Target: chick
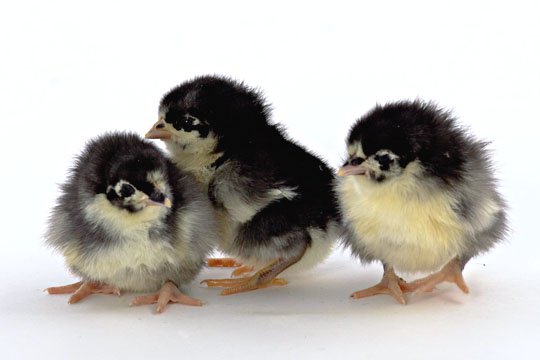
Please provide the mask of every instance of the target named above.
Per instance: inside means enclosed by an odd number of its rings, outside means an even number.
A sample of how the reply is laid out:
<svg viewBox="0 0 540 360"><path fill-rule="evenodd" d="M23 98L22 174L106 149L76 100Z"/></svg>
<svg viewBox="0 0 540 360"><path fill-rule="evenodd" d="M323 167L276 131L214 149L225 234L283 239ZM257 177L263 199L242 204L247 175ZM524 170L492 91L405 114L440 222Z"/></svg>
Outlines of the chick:
<svg viewBox="0 0 540 360"><path fill-rule="evenodd" d="M279 126L269 123L270 109L259 92L243 84L224 77L204 76L184 83L173 89L162 98L159 108L159 119L145 137L164 140L174 162L194 175L211 199L218 214L220 241L220 250L235 257L245 266L241 272L252 269L259 270L252 275L234 279L206 280L206 285L226 287L222 294L227 295L256 289L270 285L286 284L285 280L275 278L286 269L306 269L322 261L330 252L340 230L337 202L332 192L333 172L323 161L286 137L284 132Z"/></svg>
<svg viewBox="0 0 540 360"><path fill-rule="evenodd" d="M348 161L337 173L342 177L336 187L342 215L348 234L343 241L362 262L381 261L384 268L383 279L379 284L351 295L356 299L378 294L390 294L400 303L405 304L403 293L432 291L442 281L454 282L465 294L469 291L461 272L472 257L489 249L504 238L507 230L505 202L497 191L491 163L485 142L477 141L458 125L450 114L431 103L404 101L383 106L377 106L354 124L347 138ZM407 272L437 272L409 284L396 276L395 270Z"/></svg>
<svg viewBox="0 0 540 360"><path fill-rule="evenodd" d="M46 242L63 254L70 270L83 280L74 284L46 289L49 294L60 294L73 293L68 303L75 303L93 293L113 293L119 295L121 291L146 292L158 291L154 294L133 298L132 305L157 303L156 312L162 312L170 301L199 307L202 301L184 295L178 288L193 280L203 266L206 256L217 242L216 224L211 204L192 178L176 168L156 146L133 134L123 133L113 133L99 137L89 142L83 152L77 158L68 180L62 187L62 193L52 212Z"/></svg>

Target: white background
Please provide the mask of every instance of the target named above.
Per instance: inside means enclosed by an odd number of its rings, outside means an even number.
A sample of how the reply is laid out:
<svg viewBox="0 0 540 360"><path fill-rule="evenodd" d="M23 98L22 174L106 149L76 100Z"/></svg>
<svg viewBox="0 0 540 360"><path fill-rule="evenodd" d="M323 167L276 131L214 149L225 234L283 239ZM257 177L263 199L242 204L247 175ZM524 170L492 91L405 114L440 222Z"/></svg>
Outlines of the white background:
<svg viewBox="0 0 540 360"><path fill-rule="evenodd" d="M14 1L0 5L1 222L0 279L0 358L248 358L397 358L401 359L510 358L539 358L540 331L540 249L537 231L539 195L538 132L540 89L540 10L534 1L482 2L386 1L356 2L228 1L212 3L204 1L100 2ZM195 282L188 288L190 293L207 301L203 309L171 305L164 314L154 316L152 307L129 308L130 293L119 298L98 295L70 307L65 296L46 296L41 289L75 280L65 269L62 258L42 245L47 216L74 156L89 138L109 130L133 130L143 135L155 121L160 97L173 86L198 74L225 74L262 89L274 107L273 119L287 127L291 136L328 160L334 168L342 162L346 132L353 121L377 103L416 97L435 101L452 110L477 137L491 140L502 192L509 202L512 231L507 243L471 261L464 272L472 294L465 295L452 285L443 285L433 294L416 296L404 307L385 295L356 302L348 299L350 293L379 281L381 266L362 267L339 248L329 260L311 272L290 280L290 285L223 298ZM224 270L205 270L198 279L229 275Z"/></svg>

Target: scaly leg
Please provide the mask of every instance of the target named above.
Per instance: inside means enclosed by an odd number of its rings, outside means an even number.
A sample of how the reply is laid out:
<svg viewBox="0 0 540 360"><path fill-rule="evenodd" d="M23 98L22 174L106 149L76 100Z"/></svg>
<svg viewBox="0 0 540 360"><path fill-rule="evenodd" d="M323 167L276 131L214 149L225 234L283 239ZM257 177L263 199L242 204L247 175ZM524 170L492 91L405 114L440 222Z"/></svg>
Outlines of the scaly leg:
<svg viewBox="0 0 540 360"><path fill-rule="evenodd" d="M307 243L296 257L285 259L280 259L276 260L260 270L253 275L248 277L232 279L221 279L205 280L201 282L206 284L210 287L227 287L219 294L224 295L229 295L263 288L274 285L286 285L287 281L283 279L278 279L275 277L286 269L300 260L304 254L307 248Z"/></svg>
<svg viewBox="0 0 540 360"><path fill-rule="evenodd" d="M169 302L178 303L191 306L202 306L202 301L198 299L190 297L182 293L174 283L167 281L161 288L158 293L140 296L135 297L130 304L131 306L135 306L153 304L157 304L156 309L156 313L162 313Z"/></svg>
<svg viewBox="0 0 540 360"><path fill-rule="evenodd" d="M227 288L234 287L248 283L253 277L257 276L258 272L252 276L240 278L212 279L208 279L201 281L201 284L205 284L209 287L222 287ZM264 286L260 286L260 288L272 286L276 285L277 286L282 286L287 285L287 280L280 278L274 278L268 283Z"/></svg>
<svg viewBox="0 0 540 360"><path fill-rule="evenodd" d="M469 289L464 280L462 274L462 267L458 257L449 262L439 271L426 277L414 281L408 284L410 291L416 293L427 292L431 291L439 284L446 281L455 283L465 294L469 293Z"/></svg>
<svg viewBox="0 0 540 360"><path fill-rule="evenodd" d="M286 262L282 260L276 260L266 267L265 267L257 272L252 276L242 278L228 279L215 279L203 280L200 284L204 283L209 287L226 287L221 293L221 295L229 295L267 287L274 285L285 285L288 283L283 279L276 279L275 277L287 267L282 268Z"/></svg>
<svg viewBox="0 0 540 360"><path fill-rule="evenodd" d="M51 294L67 294L74 293L69 299L67 303L72 304L76 303L92 294L100 293L101 294L113 294L119 296L121 295L120 290L116 287L96 282L86 281L82 281L63 286L55 287L51 287L44 290Z"/></svg>
<svg viewBox="0 0 540 360"><path fill-rule="evenodd" d="M351 298L358 299L380 294L388 294L392 296L397 301L401 304L406 304L406 301L403 295L404 292L410 291L407 283L396 275L392 267L386 264L383 264L384 268L384 272L382 280L376 285L366 289L359 291L355 292L351 294Z"/></svg>

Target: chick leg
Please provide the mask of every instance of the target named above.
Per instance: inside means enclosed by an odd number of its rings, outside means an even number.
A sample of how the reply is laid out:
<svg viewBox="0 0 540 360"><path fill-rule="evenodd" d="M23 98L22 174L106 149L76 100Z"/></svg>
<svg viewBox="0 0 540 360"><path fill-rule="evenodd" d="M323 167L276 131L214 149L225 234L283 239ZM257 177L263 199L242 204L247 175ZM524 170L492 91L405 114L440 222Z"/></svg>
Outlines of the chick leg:
<svg viewBox="0 0 540 360"><path fill-rule="evenodd" d="M469 289L464 280L462 274L462 268L461 263L458 258L454 258L439 271L426 277L414 281L408 284L410 291L417 293L432 291L436 285L446 281L455 283L465 294L469 293Z"/></svg>
<svg viewBox="0 0 540 360"><path fill-rule="evenodd" d="M242 278L230 279L211 279L202 281L201 283L205 283L208 287L227 287L221 293L221 295L229 295L253 290L275 285L287 285L287 280L275 278L277 275L296 262L298 260L292 261L276 260L269 265L258 271L252 276Z"/></svg>
<svg viewBox="0 0 540 360"><path fill-rule="evenodd" d="M279 286L287 285L286 279L276 278L274 277L285 269L274 274L275 268L280 261L277 260L272 263L251 276L239 278L221 279L211 279L203 280L200 284L205 284L209 287L223 287L228 288L222 291L221 295L227 295L239 292L243 292L276 285ZM231 292L233 289L240 288L245 288L245 290Z"/></svg>
<svg viewBox="0 0 540 360"><path fill-rule="evenodd" d="M276 276L292 265L299 261L303 256L307 248L307 243L299 252L299 254L289 259L280 259L276 260L260 270L253 275L248 277L232 279L215 279L205 280L201 282L210 287L227 287L219 294L224 295L229 295L264 288L269 286L278 285L282 286L288 284L285 279L276 278Z"/></svg>
<svg viewBox="0 0 540 360"><path fill-rule="evenodd" d="M119 296L121 295L120 290L116 287L109 285L88 281L82 281L63 286L55 287L51 287L44 290L51 294L67 294L74 293L69 299L67 303L72 304L76 303L92 294L100 293L103 294L113 294Z"/></svg>
<svg viewBox="0 0 540 360"><path fill-rule="evenodd" d="M407 283L396 275L392 267L386 264L383 264L384 268L384 272L382 280L376 285L366 289L359 291L355 292L351 294L351 298L358 299L380 294L388 294L392 296L397 301L401 304L406 304L405 298L402 293L410 291Z"/></svg>
<svg viewBox="0 0 540 360"><path fill-rule="evenodd" d="M178 303L191 306L202 306L202 301L198 299L190 297L182 293L175 284L169 281L162 286L158 293L140 296L135 297L130 304L131 306L135 306L153 304L157 304L156 309L156 313L162 313L169 302Z"/></svg>

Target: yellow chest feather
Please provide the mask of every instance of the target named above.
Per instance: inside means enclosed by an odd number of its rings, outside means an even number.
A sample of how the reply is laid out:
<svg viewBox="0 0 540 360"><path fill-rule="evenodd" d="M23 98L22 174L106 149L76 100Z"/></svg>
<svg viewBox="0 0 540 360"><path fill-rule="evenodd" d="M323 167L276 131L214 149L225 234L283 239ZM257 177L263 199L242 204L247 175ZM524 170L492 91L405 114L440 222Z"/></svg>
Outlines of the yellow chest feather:
<svg viewBox="0 0 540 360"><path fill-rule="evenodd" d="M371 255L403 271L432 271L460 253L464 247L465 233L457 215L452 208L453 198L446 192L415 188L421 185L412 181L408 183L378 184L364 178L350 177L343 179L338 189L343 213L356 236L357 241L360 241Z"/></svg>
<svg viewBox="0 0 540 360"><path fill-rule="evenodd" d="M159 287L164 279L158 279L160 270L168 266L174 267L182 261L187 249L182 249L178 246L174 247L169 243L163 240L149 238L149 231L153 220L160 215L151 212L161 211L161 207L150 207L137 214L133 214L118 210L109 204L103 196L99 196L84 209L85 217L96 226L104 227L115 241L90 255L87 253L83 254L76 245L68 245L63 252L69 266L76 269L91 279L114 285L126 290L139 291L147 291Z"/></svg>

